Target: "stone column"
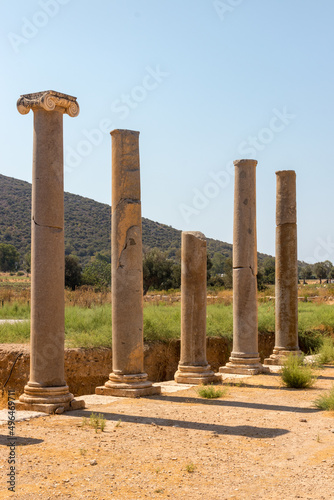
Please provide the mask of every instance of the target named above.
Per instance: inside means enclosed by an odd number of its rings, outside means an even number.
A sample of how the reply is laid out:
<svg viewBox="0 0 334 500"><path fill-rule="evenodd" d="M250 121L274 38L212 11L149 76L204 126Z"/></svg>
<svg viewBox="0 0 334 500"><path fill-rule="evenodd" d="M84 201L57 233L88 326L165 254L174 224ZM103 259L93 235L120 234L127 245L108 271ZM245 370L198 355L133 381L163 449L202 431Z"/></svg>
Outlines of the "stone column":
<svg viewBox="0 0 334 500"><path fill-rule="evenodd" d="M297 250L297 230L296 207L296 172L292 170L276 171L276 250L275 273L275 346L272 354L269 358L265 359L264 364L271 365L281 365L286 355L292 353L297 355L301 354L298 343L298 273Z"/></svg>
<svg viewBox="0 0 334 500"><path fill-rule="evenodd" d="M105 385L96 388L96 394L134 397L160 393L161 388L152 386L144 369L143 328L143 274L142 251L142 231L140 189L139 140L139 132L127 130L115 130L111 132L112 138L112 342L113 368Z"/></svg>
<svg viewBox="0 0 334 500"><path fill-rule="evenodd" d="M207 261L206 238L201 232L182 232L181 259L181 354L178 369L174 376L176 383L188 383L193 384L208 383L222 379L215 375L208 364L206 357L206 323L207 277Z"/></svg>
<svg viewBox="0 0 334 500"><path fill-rule="evenodd" d="M226 366L219 369L223 373L248 374L254 375L262 371L258 350L257 286L257 251L256 228L256 160L241 159L235 161L234 216L233 239L233 348L230 359Z"/></svg>
<svg viewBox="0 0 334 500"><path fill-rule="evenodd" d="M66 384L64 376L64 215L63 192L63 113L76 117L80 111L75 97L52 91L47 91L21 96L17 104L20 114L27 114L32 109L34 116L32 193L31 260L31 325L30 354L30 378L24 389L24 394L20 396L21 408L60 413L65 410L84 407L84 401L75 401Z"/></svg>

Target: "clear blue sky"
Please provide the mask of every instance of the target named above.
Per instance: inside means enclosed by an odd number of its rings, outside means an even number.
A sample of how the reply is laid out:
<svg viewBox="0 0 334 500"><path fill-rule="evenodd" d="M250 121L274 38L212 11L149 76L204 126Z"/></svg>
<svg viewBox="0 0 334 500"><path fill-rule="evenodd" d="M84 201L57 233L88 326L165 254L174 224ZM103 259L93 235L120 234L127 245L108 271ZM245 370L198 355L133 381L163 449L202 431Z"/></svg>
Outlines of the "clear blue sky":
<svg viewBox="0 0 334 500"><path fill-rule="evenodd" d="M78 118L64 117L65 190L106 203L111 201L111 129L122 128L140 131L140 148L143 216L183 230L199 230L209 237L232 243L233 202L233 180L232 159L257 158L257 219L259 251L274 254L275 228L275 170L293 169L297 172L298 258L311 262L328 259L334 262L334 226L332 222L334 175L333 124L334 108L333 31L334 5L333 0L221 0L109 0L93 2L86 0L17 0L4 3L0 20L2 59L1 95L3 100L1 122L1 174L31 181L32 146L32 113L22 117L16 109L16 101L21 94L51 89L77 96L81 111Z"/></svg>

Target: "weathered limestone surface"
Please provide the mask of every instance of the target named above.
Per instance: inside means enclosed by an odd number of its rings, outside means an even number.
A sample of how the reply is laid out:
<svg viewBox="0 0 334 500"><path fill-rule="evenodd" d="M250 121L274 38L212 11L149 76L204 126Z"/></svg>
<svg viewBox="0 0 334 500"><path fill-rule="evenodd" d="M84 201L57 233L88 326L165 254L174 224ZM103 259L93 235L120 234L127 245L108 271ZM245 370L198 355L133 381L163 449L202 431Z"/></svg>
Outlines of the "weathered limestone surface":
<svg viewBox="0 0 334 500"><path fill-rule="evenodd" d="M292 353L297 355L301 354L298 343L298 272L297 249L297 226L296 203L296 172L292 170L276 171L276 250L275 281L275 346L272 355L263 362L268 365L281 365L287 354Z"/></svg>
<svg viewBox="0 0 334 500"><path fill-rule="evenodd" d="M181 352L179 365L174 377L176 382L183 383L198 384L212 382L220 379L213 372L208 364L206 356L206 298L207 262L206 239L202 233L198 232L182 232L181 259Z"/></svg>
<svg viewBox="0 0 334 500"><path fill-rule="evenodd" d="M73 407L78 403L82 408L83 402L75 402L64 379L64 216L63 193L63 113L76 117L79 112L79 107L74 97L52 91L48 91L21 96L16 106L21 114L27 114L31 108L34 113L32 200L32 225L31 230L32 238L31 261L31 350L30 377L18 404L24 409L34 409L38 411L53 412L58 407L69 409L73 402Z"/></svg>
<svg viewBox="0 0 334 500"><path fill-rule="evenodd" d="M142 264L142 232L140 190L139 137L139 132L124 130L115 130L111 132L112 138L112 306L113 362L112 372L104 386L95 388L97 394L113 395L134 397L143 395L158 394L161 388L153 386L144 370L143 337L143 287Z"/></svg>
<svg viewBox="0 0 334 500"><path fill-rule="evenodd" d="M235 160L234 220L233 235L233 348L229 362L225 366L220 368L220 372L225 373L248 374L257 374L263 370L258 351L258 328L257 305L257 251L256 228L256 170L257 160Z"/></svg>

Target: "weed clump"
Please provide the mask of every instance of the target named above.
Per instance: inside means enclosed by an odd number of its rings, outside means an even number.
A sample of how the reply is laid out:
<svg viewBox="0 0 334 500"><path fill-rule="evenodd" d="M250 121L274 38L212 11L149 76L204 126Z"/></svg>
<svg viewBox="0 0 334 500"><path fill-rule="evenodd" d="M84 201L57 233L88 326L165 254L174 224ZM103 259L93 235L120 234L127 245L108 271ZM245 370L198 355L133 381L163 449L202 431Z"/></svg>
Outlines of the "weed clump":
<svg viewBox="0 0 334 500"><path fill-rule="evenodd" d="M318 350L316 356L316 360L319 365L322 365L330 363L334 361L334 343L332 339L328 337L326 337L325 339L324 337L322 344Z"/></svg>
<svg viewBox="0 0 334 500"><path fill-rule="evenodd" d="M318 409L326 411L334 411L334 385L328 392L318 397L314 402L314 404Z"/></svg>
<svg viewBox="0 0 334 500"><path fill-rule="evenodd" d="M218 398L226 394L227 390L226 387L224 390L217 388L217 389L212 385L208 385L210 386L202 386L197 389L197 392L200 397L210 399Z"/></svg>
<svg viewBox="0 0 334 500"><path fill-rule="evenodd" d="M186 465L186 471L189 473L193 473L195 471L196 467L191 461L190 463Z"/></svg>
<svg viewBox="0 0 334 500"><path fill-rule="evenodd" d="M106 419L104 418L102 414L99 414L91 413L89 420L87 418L83 418L82 423L82 427L84 427L88 425L96 430L94 431L97 433L99 428L103 433L106 423Z"/></svg>
<svg viewBox="0 0 334 500"><path fill-rule="evenodd" d="M286 358L283 367L281 371L281 376L283 384L287 387L292 388L307 388L312 386L315 382L317 377L315 376L311 365L303 365L304 357L291 354Z"/></svg>

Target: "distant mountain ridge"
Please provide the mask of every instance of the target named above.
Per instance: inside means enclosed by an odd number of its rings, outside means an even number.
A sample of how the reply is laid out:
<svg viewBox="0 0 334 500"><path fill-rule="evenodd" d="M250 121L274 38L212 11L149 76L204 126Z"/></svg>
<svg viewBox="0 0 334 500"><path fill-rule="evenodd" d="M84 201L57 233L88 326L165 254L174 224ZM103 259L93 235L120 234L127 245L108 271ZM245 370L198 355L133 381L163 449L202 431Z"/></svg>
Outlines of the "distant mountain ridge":
<svg viewBox="0 0 334 500"><path fill-rule="evenodd" d="M106 204L100 203L88 198L65 192L64 197L65 219L65 253L77 255L83 265L97 252L105 254L110 254L111 243L110 236L111 207ZM8 243L14 245L22 256L30 252L31 238L31 183L0 174L0 243ZM142 222L143 236L143 246L149 249L155 247L167 252L170 257L175 257L181 246L181 231L166 225L143 218ZM208 252L212 258L214 252L220 252L227 257L232 257L232 245L221 241L208 238L207 243ZM259 253L258 257L260 262L269 255Z"/></svg>

